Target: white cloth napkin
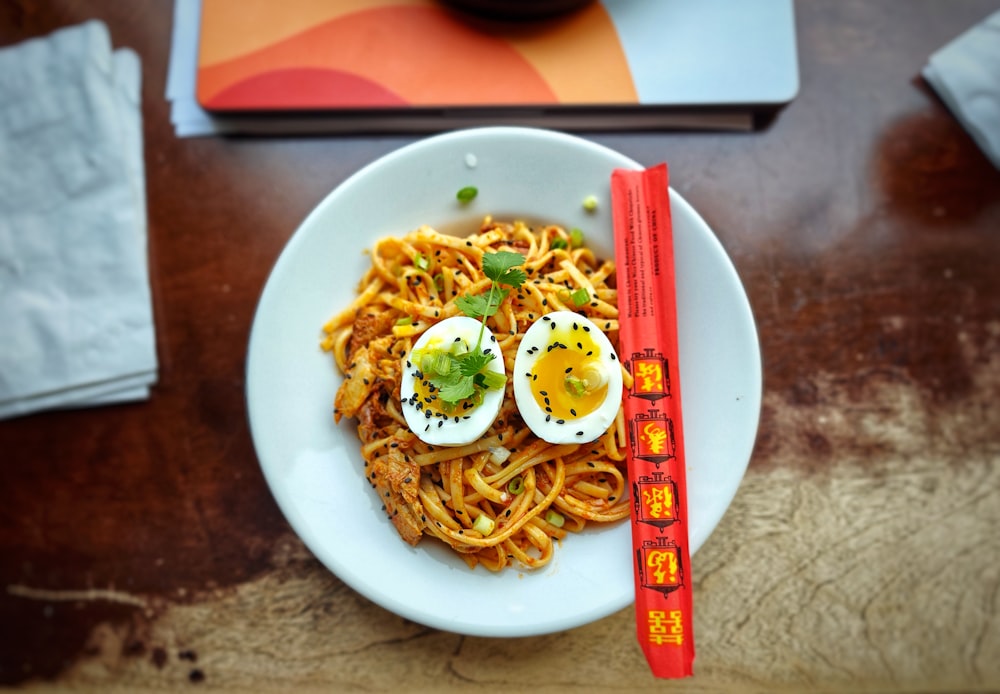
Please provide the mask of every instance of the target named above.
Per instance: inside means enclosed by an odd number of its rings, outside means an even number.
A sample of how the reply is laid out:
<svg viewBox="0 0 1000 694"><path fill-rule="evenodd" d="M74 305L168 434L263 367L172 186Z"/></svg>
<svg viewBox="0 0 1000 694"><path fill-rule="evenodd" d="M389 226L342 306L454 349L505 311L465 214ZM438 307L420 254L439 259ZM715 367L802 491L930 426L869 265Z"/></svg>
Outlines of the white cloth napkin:
<svg viewBox="0 0 1000 694"><path fill-rule="evenodd" d="M923 75L996 167L1000 170L1000 12L999 10L934 53L923 71Z"/></svg>
<svg viewBox="0 0 1000 694"><path fill-rule="evenodd" d="M93 20L0 50L0 419L49 408L86 406L147 398L158 373L147 259L145 187L140 98L141 71L138 56L127 48L113 51L105 24Z"/></svg>

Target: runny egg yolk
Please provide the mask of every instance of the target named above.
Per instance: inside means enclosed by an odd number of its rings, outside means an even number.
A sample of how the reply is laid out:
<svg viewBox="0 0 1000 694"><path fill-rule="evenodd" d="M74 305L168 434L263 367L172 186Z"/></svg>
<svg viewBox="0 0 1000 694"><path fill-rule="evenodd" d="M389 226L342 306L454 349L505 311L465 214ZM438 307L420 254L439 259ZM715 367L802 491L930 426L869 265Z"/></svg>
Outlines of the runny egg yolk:
<svg viewBox="0 0 1000 694"><path fill-rule="evenodd" d="M599 359L601 349L590 336L589 332L568 330L563 327L556 327L550 334L550 347L540 356L531 369L532 379L531 388L533 396L540 409L557 419L570 420L585 416L600 407L607 397L608 386L604 368Z"/></svg>
<svg viewBox="0 0 1000 694"><path fill-rule="evenodd" d="M524 422L535 435L549 443L581 443L595 440L607 430L620 410L623 390L622 373L614 347L603 332L586 317L570 311L555 311L543 316L529 327L519 344L514 366L513 389L518 410Z"/></svg>

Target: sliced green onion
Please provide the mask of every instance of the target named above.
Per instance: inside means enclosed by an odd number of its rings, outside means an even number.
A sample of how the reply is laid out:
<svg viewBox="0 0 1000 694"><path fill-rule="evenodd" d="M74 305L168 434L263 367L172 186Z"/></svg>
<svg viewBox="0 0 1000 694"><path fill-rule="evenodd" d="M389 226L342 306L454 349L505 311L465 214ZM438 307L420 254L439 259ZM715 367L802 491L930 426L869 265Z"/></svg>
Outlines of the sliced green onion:
<svg viewBox="0 0 1000 694"><path fill-rule="evenodd" d="M574 397L581 397L586 393L587 387L586 382L579 378L569 375L564 380L564 385L566 390Z"/></svg>
<svg viewBox="0 0 1000 694"><path fill-rule="evenodd" d="M395 321L395 325L399 326L412 325L413 323L413 318L410 316L403 316Z"/></svg>
<svg viewBox="0 0 1000 694"><path fill-rule="evenodd" d="M462 188L457 192L456 197L461 203L467 203L474 199L478 194L478 189L473 186L467 186Z"/></svg>
<svg viewBox="0 0 1000 694"><path fill-rule="evenodd" d="M549 246L553 249L565 249L569 246L566 240L562 238L554 238Z"/></svg>
<svg viewBox="0 0 1000 694"><path fill-rule="evenodd" d="M570 297L573 303L577 306L582 306L586 304L590 301L590 296L588 292L585 288L580 288L571 293Z"/></svg>
<svg viewBox="0 0 1000 694"><path fill-rule="evenodd" d="M509 481L506 488L509 493L515 496L521 494L524 490L524 486L522 477L516 476Z"/></svg>
<svg viewBox="0 0 1000 694"><path fill-rule="evenodd" d="M582 246L584 241L583 231L578 228L574 228L570 230L570 244L572 248L578 248Z"/></svg>
<svg viewBox="0 0 1000 694"><path fill-rule="evenodd" d="M598 205L598 201L596 195L589 195L584 198L583 203L584 209L588 212L592 212L596 210Z"/></svg>
<svg viewBox="0 0 1000 694"><path fill-rule="evenodd" d="M433 281L435 289L439 292L444 291L444 277L442 273L438 273L433 276Z"/></svg>
<svg viewBox="0 0 1000 694"><path fill-rule="evenodd" d="M561 514L551 509L549 509L546 514L545 518L546 522L558 528L564 527L565 519Z"/></svg>
<svg viewBox="0 0 1000 694"><path fill-rule="evenodd" d="M431 373L434 373L444 377L446 375L451 371L452 361L451 357L448 353L435 351L433 355L431 366L425 370Z"/></svg>
<svg viewBox="0 0 1000 694"><path fill-rule="evenodd" d="M481 385L488 390L500 389L506 385L507 379L506 375L492 371L484 371L476 374L477 378L481 376Z"/></svg>
<svg viewBox="0 0 1000 694"><path fill-rule="evenodd" d="M417 253L413 261L414 264L418 269L426 271L429 267L430 262L428 257L421 253Z"/></svg>
<svg viewBox="0 0 1000 694"><path fill-rule="evenodd" d="M475 519L472 528L484 536L490 535L493 531L495 527L495 523L493 519L489 518L485 513L482 513Z"/></svg>

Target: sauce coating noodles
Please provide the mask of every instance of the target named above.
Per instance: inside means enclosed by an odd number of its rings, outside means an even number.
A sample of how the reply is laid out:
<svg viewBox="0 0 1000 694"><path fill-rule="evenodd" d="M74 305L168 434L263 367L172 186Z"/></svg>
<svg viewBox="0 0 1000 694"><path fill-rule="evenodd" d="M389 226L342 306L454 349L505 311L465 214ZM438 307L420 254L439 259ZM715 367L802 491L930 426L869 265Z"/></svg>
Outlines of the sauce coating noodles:
<svg viewBox="0 0 1000 694"><path fill-rule="evenodd" d="M325 324L321 346L332 354L345 379L337 393L334 419L356 418L367 478L384 502L386 512L403 539L415 545L425 534L437 538L460 554L472 568L480 563L495 572L515 562L529 569L549 563L557 542L591 524L611 523L629 516L629 504L624 467L626 432L621 408L610 428L592 443L553 445L539 439L526 427L516 407L511 378L498 418L479 440L459 447L429 446L406 427L399 399L402 362L419 335L433 323L462 313L455 303L457 296L487 292L491 282L482 272L483 253L505 250L522 254L528 279L505 298L496 314L487 319L503 355L506 373L511 375L520 339L531 324L553 310L571 310L589 317L617 346L618 330L617 290L608 283L614 272L614 262L602 261L563 228L551 225L534 229L521 222L500 223L486 217L478 232L466 238L444 235L426 225L402 237L381 239L371 250L372 265L361 281L355 301ZM582 288L589 300L581 306L574 304ZM623 368L626 389L632 378Z"/></svg>

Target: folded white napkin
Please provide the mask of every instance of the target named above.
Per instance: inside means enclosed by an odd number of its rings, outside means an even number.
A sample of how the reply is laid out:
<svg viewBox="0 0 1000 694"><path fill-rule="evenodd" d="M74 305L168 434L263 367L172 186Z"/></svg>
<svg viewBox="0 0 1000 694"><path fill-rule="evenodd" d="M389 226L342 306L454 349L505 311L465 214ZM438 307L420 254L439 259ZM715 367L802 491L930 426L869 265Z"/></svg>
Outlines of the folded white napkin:
<svg viewBox="0 0 1000 694"><path fill-rule="evenodd" d="M1000 170L1000 12L999 10L934 53L923 71L923 75L996 167Z"/></svg>
<svg viewBox="0 0 1000 694"><path fill-rule="evenodd" d="M141 72L138 57L126 48L113 52L105 24L92 21L0 50L0 356L0 419L54 407L75 407L147 398L157 367L147 259L145 188L140 101Z"/></svg>

